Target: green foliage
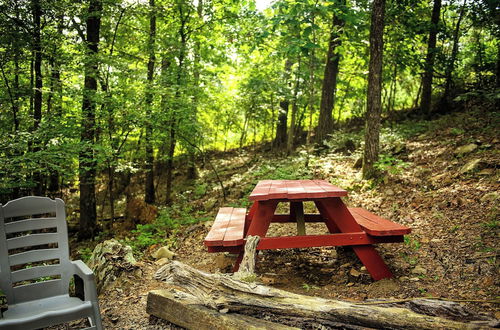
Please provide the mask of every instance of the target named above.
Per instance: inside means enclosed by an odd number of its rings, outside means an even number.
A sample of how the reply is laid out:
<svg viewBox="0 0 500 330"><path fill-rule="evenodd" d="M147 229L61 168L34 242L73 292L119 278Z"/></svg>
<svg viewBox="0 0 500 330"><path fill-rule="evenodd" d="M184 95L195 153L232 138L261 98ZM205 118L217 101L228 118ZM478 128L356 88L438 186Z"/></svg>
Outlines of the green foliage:
<svg viewBox="0 0 500 330"><path fill-rule="evenodd" d="M79 256L80 259L85 263L87 263L90 259L93 251L90 248L86 247L78 250Z"/></svg>
<svg viewBox="0 0 500 330"><path fill-rule="evenodd" d="M408 165L408 164L399 159L398 159L391 155L387 154L381 154L380 156L379 154L379 159L374 165L374 167L378 170L382 172L387 172L391 174L396 175L401 174Z"/></svg>
<svg viewBox="0 0 500 330"><path fill-rule="evenodd" d="M417 250L421 247L421 243L416 239L408 235L407 235L405 236L404 237L404 244L415 250Z"/></svg>

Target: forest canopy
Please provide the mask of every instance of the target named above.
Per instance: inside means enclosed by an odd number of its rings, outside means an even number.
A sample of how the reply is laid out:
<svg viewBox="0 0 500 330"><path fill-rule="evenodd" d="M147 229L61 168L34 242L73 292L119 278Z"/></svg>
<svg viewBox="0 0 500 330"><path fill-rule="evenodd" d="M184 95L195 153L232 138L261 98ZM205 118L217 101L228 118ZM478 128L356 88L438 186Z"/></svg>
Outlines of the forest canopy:
<svg viewBox="0 0 500 330"><path fill-rule="evenodd" d="M292 152L299 143L321 144L342 124L364 118L367 110L372 14L377 3L383 4L380 92L380 108L383 117L396 117L398 112L413 110L427 116L448 112L453 102L475 95L498 99L500 43L500 15L498 3L493 0L404 1L330 0L275 0L264 10L252 0L90 0L79 2L63 0L1 0L0 5L0 198L2 202L27 194L55 196L66 190L74 189L80 192L82 237L91 237L94 232L96 213L96 191L106 191L113 206L117 188L116 178L141 177L146 203L171 203L174 171L186 171L191 178L196 175L197 157L215 149L221 151L267 143L276 151ZM166 173L166 191L157 192L158 170ZM112 205L110 217L115 217Z"/></svg>

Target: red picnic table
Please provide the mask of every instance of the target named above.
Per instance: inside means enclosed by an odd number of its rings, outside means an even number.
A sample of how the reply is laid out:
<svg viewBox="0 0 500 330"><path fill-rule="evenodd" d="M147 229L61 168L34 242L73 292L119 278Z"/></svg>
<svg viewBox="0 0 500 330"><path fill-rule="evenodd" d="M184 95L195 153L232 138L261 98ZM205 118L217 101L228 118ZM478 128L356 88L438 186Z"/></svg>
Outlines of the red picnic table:
<svg viewBox="0 0 500 330"><path fill-rule="evenodd" d="M215 221L204 242L210 252L230 252L239 254L234 270L237 270L242 257L246 236L259 236L260 240L257 246L257 250L268 250L290 248L300 248L330 246L350 246L354 251L374 280L393 277L390 271L372 244L399 242L403 242L404 235L410 233L411 229L378 216L361 208L348 208L340 198L347 195L347 191L337 187L324 180L263 180L258 183L250 195L249 200L254 201L247 215L244 208L224 207L220 209ZM294 236L266 237L270 224L275 222L281 223L288 222L296 222L298 235ZM330 233L323 235L306 235L305 222L324 222ZM313 201L320 213L304 214L303 204L307 201ZM290 203L290 214L275 214L278 203Z"/></svg>

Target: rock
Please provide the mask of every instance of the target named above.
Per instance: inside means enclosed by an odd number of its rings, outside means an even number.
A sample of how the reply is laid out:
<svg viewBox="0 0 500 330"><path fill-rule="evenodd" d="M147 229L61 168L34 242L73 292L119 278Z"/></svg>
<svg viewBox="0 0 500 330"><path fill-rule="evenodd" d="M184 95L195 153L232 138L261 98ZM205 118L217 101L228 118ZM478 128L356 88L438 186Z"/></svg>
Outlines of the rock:
<svg viewBox="0 0 500 330"><path fill-rule="evenodd" d="M157 259L161 259L165 258L169 260L173 259L175 255L175 253L171 252L166 246L159 248L156 252L152 254L153 258Z"/></svg>
<svg viewBox="0 0 500 330"><path fill-rule="evenodd" d="M480 199L482 202L491 201L495 201L499 199L499 194L496 192L491 192L486 194Z"/></svg>
<svg viewBox="0 0 500 330"><path fill-rule="evenodd" d="M218 255L215 259L215 264L218 269L222 271L228 270L228 269L232 268L233 262L234 264L234 259L226 255Z"/></svg>
<svg viewBox="0 0 500 330"><path fill-rule="evenodd" d="M399 279L400 282L409 281L409 277L405 276L401 276Z"/></svg>
<svg viewBox="0 0 500 330"><path fill-rule="evenodd" d="M454 154L458 156L461 155L463 155L472 152L478 148L478 145L473 143L456 148Z"/></svg>
<svg viewBox="0 0 500 330"><path fill-rule="evenodd" d="M427 274L427 270L421 266L419 265L417 265L411 272L412 274L423 275Z"/></svg>
<svg viewBox="0 0 500 330"><path fill-rule="evenodd" d="M349 274L354 277L358 277L362 274L354 268L352 268L349 273Z"/></svg>
<svg viewBox="0 0 500 330"><path fill-rule="evenodd" d="M460 173L463 174L473 171L478 169L481 163L481 159L473 159L465 164L460 170Z"/></svg>
<svg viewBox="0 0 500 330"><path fill-rule="evenodd" d="M172 259L166 258L162 258L155 261L155 264L161 267L162 266L168 263Z"/></svg>
<svg viewBox="0 0 500 330"><path fill-rule="evenodd" d="M98 244L95 248L89 260L88 265L94 272L96 283L98 293L114 287L119 287L121 281L118 281L123 274L134 274L138 267L130 246L123 245L114 239L110 239Z"/></svg>
<svg viewBox="0 0 500 330"><path fill-rule="evenodd" d="M433 185L447 185L453 182L453 179L450 173L447 172L434 176L430 179Z"/></svg>
<svg viewBox="0 0 500 330"><path fill-rule="evenodd" d="M495 172L495 170L491 168L487 168L482 170L478 173L478 175L487 176L493 175Z"/></svg>
<svg viewBox="0 0 500 330"><path fill-rule="evenodd" d="M394 195L394 191L391 189L387 189L385 192L386 195L388 196L392 196Z"/></svg>

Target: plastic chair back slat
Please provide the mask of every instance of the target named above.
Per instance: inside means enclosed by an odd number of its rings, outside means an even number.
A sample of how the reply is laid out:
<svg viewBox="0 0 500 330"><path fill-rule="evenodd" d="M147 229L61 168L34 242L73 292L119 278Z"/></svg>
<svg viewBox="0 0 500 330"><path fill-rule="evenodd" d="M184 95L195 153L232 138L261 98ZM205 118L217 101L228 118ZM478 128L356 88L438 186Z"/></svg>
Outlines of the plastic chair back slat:
<svg viewBox="0 0 500 330"><path fill-rule="evenodd" d="M17 237L12 238L7 240L7 249L9 250L34 246L43 245L54 243L58 243L60 234L56 233L44 233L42 234L35 234Z"/></svg>
<svg viewBox="0 0 500 330"><path fill-rule="evenodd" d="M4 210L4 218L10 218L15 217L28 216L40 214L55 213L56 211L56 200L52 200L45 197L41 197L31 196L28 198L22 198L9 202L3 206Z"/></svg>
<svg viewBox="0 0 500 330"><path fill-rule="evenodd" d="M38 266L30 268L27 268L11 272L11 282L15 283L28 280L38 279L50 276L61 275L61 268L59 264L54 265ZM42 281L38 283L44 283Z"/></svg>
<svg viewBox="0 0 500 330"><path fill-rule="evenodd" d="M16 287L13 288L13 293L18 301L29 301L39 299L47 298L56 295L62 294L60 288L62 284L62 279L55 279L48 281L28 284Z"/></svg>
<svg viewBox="0 0 500 330"><path fill-rule="evenodd" d="M5 225L5 230L7 234L35 230L47 229L52 228L57 228L57 218L37 218L35 219L31 219L21 220L13 222L7 223Z"/></svg>
<svg viewBox="0 0 500 330"><path fill-rule="evenodd" d="M42 261L58 259L60 256L60 252L58 248L52 249L46 249L34 250L13 254L8 256L10 266L13 266Z"/></svg>

